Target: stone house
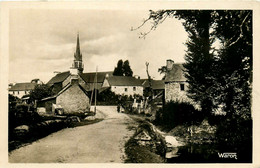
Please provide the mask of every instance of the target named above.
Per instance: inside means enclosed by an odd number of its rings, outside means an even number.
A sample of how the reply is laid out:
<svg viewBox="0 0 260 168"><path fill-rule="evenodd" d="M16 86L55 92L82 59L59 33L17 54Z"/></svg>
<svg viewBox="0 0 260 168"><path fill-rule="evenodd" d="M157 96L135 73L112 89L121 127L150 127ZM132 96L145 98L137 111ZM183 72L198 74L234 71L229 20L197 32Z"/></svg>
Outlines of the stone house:
<svg viewBox="0 0 260 168"><path fill-rule="evenodd" d="M120 95L125 95L129 96L138 95L143 96L143 88L142 81L139 79L134 78L136 77L120 76L110 76L112 77L105 78L105 79L102 85L103 88L107 88L109 87L113 93Z"/></svg>
<svg viewBox="0 0 260 168"><path fill-rule="evenodd" d="M48 97L43 99L37 103L37 107L45 107L47 113L52 113L53 111L53 104L56 104L62 107L64 111L64 113L81 113L88 112L90 108L90 105L89 98L85 89L79 84L79 80L77 75L71 75L70 78L70 82L56 94L54 96Z"/></svg>
<svg viewBox="0 0 260 168"><path fill-rule="evenodd" d="M187 96L188 83L186 78L184 75L184 70L185 70L182 63L174 63L174 61L172 60L167 60L166 65L166 69L167 69L166 73L165 82L165 101L167 102L171 101L186 102L192 102Z"/></svg>

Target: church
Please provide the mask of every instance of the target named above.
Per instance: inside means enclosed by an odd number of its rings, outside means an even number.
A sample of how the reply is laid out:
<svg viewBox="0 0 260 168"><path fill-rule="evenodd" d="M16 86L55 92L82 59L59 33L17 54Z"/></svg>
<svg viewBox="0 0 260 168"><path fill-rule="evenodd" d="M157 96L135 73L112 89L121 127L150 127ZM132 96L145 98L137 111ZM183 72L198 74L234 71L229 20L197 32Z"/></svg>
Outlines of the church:
<svg viewBox="0 0 260 168"><path fill-rule="evenodd" d="M83 74L84 66L82 59L82 55L80 49L79 35L77 35L76 51L74 54L74 59L71 67L68 71L56 74L47 84L52 90L55 95L50 97L45 98L38 102L37 105L38 108L44 108L46 113L52 114L55 113L56 108L62 109L64 114L79 113L84 113L90 111L90 101L89 96L87 92L90 88L89 83L81 76L87 76Z"/></svg>

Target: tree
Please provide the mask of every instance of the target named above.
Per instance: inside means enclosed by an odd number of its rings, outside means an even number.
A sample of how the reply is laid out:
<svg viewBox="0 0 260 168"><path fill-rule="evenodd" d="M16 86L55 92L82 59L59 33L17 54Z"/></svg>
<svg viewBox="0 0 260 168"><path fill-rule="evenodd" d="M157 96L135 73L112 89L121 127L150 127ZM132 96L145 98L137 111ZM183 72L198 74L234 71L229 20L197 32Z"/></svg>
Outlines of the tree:
<svg viewBox="0 0 260 168"><path fill-rule="evenodd" d="M123 76L123 72L124 74L123 69L123 61L121 60L119 60L117 64L117 68L116 66L113 73L114 76Z"/></svg>
<svg viewBox="0 0 260 168"><path fill-rule="evenodd" d="M34 90L31 91L29 95L30 95L30 97L31 101L40 100L47 97L51 96L55 93L53 93L51 88L47 85L45 84L41 84L43 85L36 85L34 89Z"/></svg>
<svg viewBox="0 0 260 168"><path fill-rule="evenodd" d="M151 29L148 33L142 33L141 35L146 36L152 30L153 30L168 17L174 17L180 19L184 19L183 25L188 34L189 39L186 44L188 48L185 57L186 76L190 85L188 90L190 98L201 104L203 110L208 112L213 111L217 108L221 108L227 114L217 124L217 131L216 136L220 145L225 149L229 149L236 150L242 161L248 162L252 161L252 130L251 107L252 73L252 10L223 10L201 11L187 11L161 10L159 11L150 11L150 15L141 26L149 20L153 21ZM212 45L215 39L220 41L220 49L215 49Z"/></svg>
<svg viewBox="0 0 260 168"><path fill-rule="evenodd" d="M162 10L154 11L150 10L150 15L138 28L142 26L147 22L152 20L151 30L146 33L140 33L143 38L152 31L156 29L158 25L162 23L165 19L174 17L178 19L184 20L183 25L188 34L187 49L185 57L186 62L184 66L186 70L186 77L189 83L188 96L196 102L200 104L203 110L210 112L223 105L225 113L235 113L235 111L241 111L243 109L250 109L251 89L252 67L252 12L244 10L230 10L228 11L220 10ZM222 48L216 50L212 45L216 39L220 40ZM240 110L231 109L234 107L242 109ZM243 96L240 99L237 95ZM250 110L245 113L250 114Z"/></svg>
<svg viewBox="0 0 260 168"><path fill-rule="evenodd" d="M159 24L163 22L166 18L170 17L174 17L178 19L184 19L183 25L188 34L189 39L186 43L188 49L185 56L186 63L184 65L186 71L185 75L189 84L188 96L196 102L201 105L202 110L210 112L212 111L212 102L211 87L214 80L211 78L213 74L214 58L211 47L213 40L209 31L213 24L212 11L206 10L160 10L155 12L150 10L150 15L148 19L144 21L144 23L151 19L153 22L151 29L152 30L156 29ZM163 66L159 71L163 72L165 69ZM147 33L143 33L142 35L147 35Z"/></svg>
<svg viewBox="0 0 260 168"><path fill-rule="evenodd" d="M130 64L128 60L124 61L124 62L121 60L119 60L117 64L117 68L116 66L113 73L114 76L132 76L133 74L133 72L130 66Z"/></svg>
<svg viewBox="0 0 260 168"><path fill-rule="evenodd" d="M162 79L163 80L165 80L167 71L167 67L166 66L162 66L162 67L158 69L158 71L159 73L164 75Z"/></svg>
<svg viewBox="0 0 260 168"><path fill-rule="evenodd" d="M124 76L132 76L133 74L133 72L131 68L128 60L126 60L125 62L124 60L123 66L123 70Z"/></svg>
<svg viewBox="0 0 260 168"><path fill-rule="evenodd" d="M218 73L216 73L216 83L215 90L219 93L218 99L216 99L217 103L222 104L223 106L223 110L227 113L228 117L232 117L239 116L245 119L251 119L251 98L252 76L252 11L246 10L233 10L231 11L217 11L214 16L215 17L216 25L214 33L217 38L220 39L221 44L221 48L218 52Z"/></svg>

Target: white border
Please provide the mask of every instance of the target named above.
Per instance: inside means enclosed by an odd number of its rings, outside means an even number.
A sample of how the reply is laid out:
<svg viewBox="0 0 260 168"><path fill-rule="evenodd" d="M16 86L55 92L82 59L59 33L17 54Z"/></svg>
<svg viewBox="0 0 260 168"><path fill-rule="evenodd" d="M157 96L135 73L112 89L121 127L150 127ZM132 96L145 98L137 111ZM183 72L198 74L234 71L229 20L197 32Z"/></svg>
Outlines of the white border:
<svg viewBox="0 0 260 168"><path fill-rule="evenodd" d="M0 141L0 167L8 168L11 167L47 167L85 167L89 166L102 167L132 167L130 168L139 167L152 167L156 166L165 167L217 167L234 167L238 168L243 167L249 167L260 168L260 141L259 137L260 133L260 128L259 115L260 107L257 106L260 101L260 82L259 78L260 68L259 66L260 60L259 52L257 47L260 47L259 28L260 6L260 2L254 1L186 1L182 2L176 1L135 1L131 2L121 1L111 1L107 2L103 1L88 1L84 2L79 2L0 2L0 14L1 18L0 23L0 39L1 37L0 46L0 87L0 134L1 132ZM9 40L9 9L23 9L68 9L88 9L127 10L172 9L252 9L253 11L253 56L253 103L252 107L253 125L253 164L12 164L8 163L8 133L7 129L8 115L8 97L7 99L8 91L8 84Z"/></svg>

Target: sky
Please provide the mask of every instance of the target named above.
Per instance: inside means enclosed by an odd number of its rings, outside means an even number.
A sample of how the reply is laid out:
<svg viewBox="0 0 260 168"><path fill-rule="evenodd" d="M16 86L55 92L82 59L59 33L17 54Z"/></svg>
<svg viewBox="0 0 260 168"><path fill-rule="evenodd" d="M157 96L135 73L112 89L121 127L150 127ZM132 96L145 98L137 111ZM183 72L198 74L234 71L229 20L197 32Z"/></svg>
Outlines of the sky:
<svg viewBox="0 0 260 168"><path fill-rule="evenodd" d="M150 11L144 10L107 10L81 9L77 10L61 9L11 9L9 15L9 82L29 82L33 79L38 78L46 83L55 75L54 71L62 72L68 71L72 64L75 50L77 33L79 33L80 43L84 66L84 72L94 72L98 66L98 71L113 71L119 59L125 60L129 60L134 75L138 75L142 78L147 78L145 62L149 62L149 73L153 79L160 79L163 77L158 72L158 68L165 65L167 59L171 59L178 63L183 62L186 48L184 44L187 39L187 35L180 21L173 18L169 18L156 29L147 35L145 39L139 37L140 32L149 32L151 23L147 22L143 27L131 32L131 27L135 28L142 24L143 20L148 17Z"/></svg>

